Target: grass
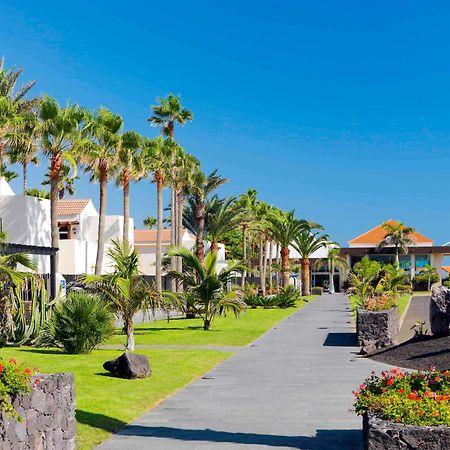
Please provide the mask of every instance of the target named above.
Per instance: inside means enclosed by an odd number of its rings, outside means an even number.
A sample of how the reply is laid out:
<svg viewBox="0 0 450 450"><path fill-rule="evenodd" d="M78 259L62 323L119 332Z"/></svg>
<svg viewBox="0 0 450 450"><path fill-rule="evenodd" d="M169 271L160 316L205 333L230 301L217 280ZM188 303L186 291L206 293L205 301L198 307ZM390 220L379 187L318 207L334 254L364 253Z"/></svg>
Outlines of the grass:
<svg viewBox="0 0 450 450"><path fill-rule="evenodd" d="M41 373L60 372L72 372L75 377L77 432L77 449L82 450L91 449L108 437L110 433L118 431L162 400L197 378L233 354L224 352L199 350L167 350L163 349L147 350L138 350L149 357L152 370L152 377L141 380L127 380L110 377L102 367L104 361L118 357L122 352L118 350L97 350L88 355L68 355L56 350L43 350L24 347L18 349L0 349L0 356L6 358L16 358L19 364L39 368Z"/></svg>
<svg viewBox="0 0 450 450"><path fill-rule="evenodd" d="M410 293L406 293L408 294L403 294L399 299L398 303L399 313L400 317L402 317L411 299L412 298ZM356 296L352 295L350 297L349 295L349 300L350 306L352 310L354 318L356 318L356 310L358 306L358 301Z"/></svg>
<svg viewBox="0 0 450 450"><path fill-rule="evenodd" d="M237 319L232 315L225 317L216 317L213 322L211 330L204 331L202 320L198 318L192 319L176 318L169 321L161 320L143 323L135 327L135 333L136 345L165 345L198 346L202 345L217 346L243 346L250 343L277 323L305 305L305 301L299 301L296 308L282 309L249 309ZM106 344L125 344L125 336L119 332L110 339ZM309 296L307 300L311 301L319 296Z"/></svg>

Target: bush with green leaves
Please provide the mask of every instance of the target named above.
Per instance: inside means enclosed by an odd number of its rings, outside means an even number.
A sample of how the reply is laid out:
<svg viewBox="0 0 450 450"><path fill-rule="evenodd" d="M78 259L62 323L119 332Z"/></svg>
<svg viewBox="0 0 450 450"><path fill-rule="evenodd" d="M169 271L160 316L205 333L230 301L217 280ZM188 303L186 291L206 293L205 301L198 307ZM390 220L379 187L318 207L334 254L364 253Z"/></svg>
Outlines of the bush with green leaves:
<svg viewBox="0 0 450 450"><path fill-rule="evenodd" d="M273 298L279 308L284 309L294 307L296 306L296 302L302 298L300 293L293 285L288 285L281 289L279 294L278 294Z"/></svg>
<svg viewBox="0 0 450 450"><path fill-rule="evenodd" d="M53 313L51 320L42 340L41 344L53 345L61 347L69 354L78 354L89 353L98 345L104 342L113 334L114 330L113 321L114 317L110 309L101 298L95 295L82 292L75 291L68 294L66 298L58 303Z"/></svg>
<svg viewBox="0 0 450 450"><path fill-rule="evenodd" d="M413 278L412 282L413 290L416 291L426 291L428 290L429 278L427 275L418 274ZM430 274L430 284L433 284L439 282L440 278L439 279L439 275L437 272L433 274Z"/></svg>

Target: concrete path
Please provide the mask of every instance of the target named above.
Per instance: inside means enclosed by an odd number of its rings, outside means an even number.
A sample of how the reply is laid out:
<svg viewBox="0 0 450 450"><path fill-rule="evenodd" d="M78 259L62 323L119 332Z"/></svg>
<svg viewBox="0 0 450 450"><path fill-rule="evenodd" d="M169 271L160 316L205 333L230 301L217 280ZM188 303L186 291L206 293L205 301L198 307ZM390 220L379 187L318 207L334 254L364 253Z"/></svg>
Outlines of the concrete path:
<svg viewBox="0 0 450 450"><path fill-rule="evenodd" d="M418 320L425 321L425 328L430 332L429 313L429 306L431 298L429 295L424 295L422 296L414 296L411 300L400 330L399 338L399 342L404 342L410 339L414 336L415 332L412 328Z"/></svg>
<svg viewBox="0 0 450 450"><path fill-rule="evenodd" d="M350 411L353 401L352 391L373 371L387 368L383 364L357 357L352 319L346 298L341 294L331 295L326 294L290 316L248 347L243 348L203 377L168 399L99 446L98 450L134 449L182 450L207 449L247 450L264 449L296 449L325 450L362 449L361 419Z"/></svg>

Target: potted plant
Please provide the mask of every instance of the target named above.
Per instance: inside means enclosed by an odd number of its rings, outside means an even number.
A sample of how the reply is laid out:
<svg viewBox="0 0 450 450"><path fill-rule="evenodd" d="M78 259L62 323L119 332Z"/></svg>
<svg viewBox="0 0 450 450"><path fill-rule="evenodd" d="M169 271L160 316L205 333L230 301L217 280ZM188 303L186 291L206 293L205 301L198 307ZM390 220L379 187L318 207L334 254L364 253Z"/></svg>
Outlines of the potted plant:
<svg viewBox="0 0 450 450"><path fill-rule="evenodd" d="M349 277L350 286L349 290L352 296L352 301L356 308L357 333L358 343L361 347L373 349L388 346L396 343L399 330L399 320L398 301L400 294L410 289L403 270L394 265L386 265L382 267L380 263L365 257L355 265Z"/></svg>
<svg viewBox="0 0 450 450"><path fill-rule="evenodd" d="M354 393L355 397L354 408L355 412L363 417L364 450L415 449L445 449L450 448L450 371L437 371L434 367L426 371L405 372L398 368L393 368L378 375L374 372Z"/></svg>

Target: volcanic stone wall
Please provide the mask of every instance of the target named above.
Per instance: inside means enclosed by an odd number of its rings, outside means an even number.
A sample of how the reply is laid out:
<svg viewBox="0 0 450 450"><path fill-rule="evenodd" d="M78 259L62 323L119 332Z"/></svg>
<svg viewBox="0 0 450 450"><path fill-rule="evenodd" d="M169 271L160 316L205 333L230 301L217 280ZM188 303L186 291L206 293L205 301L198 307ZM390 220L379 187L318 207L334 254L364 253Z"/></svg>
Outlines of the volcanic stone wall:
<svg viewBox="0 0 450 450"><path fill-rule="evenodd" d="M368 346L372 346L376 348L380 348L397 343L399 328L399 313L398 308L392 308L388 310L378 311L370 311L362 309L358 309L357 314L357 323L358 345L362 347Z"/></svg>

